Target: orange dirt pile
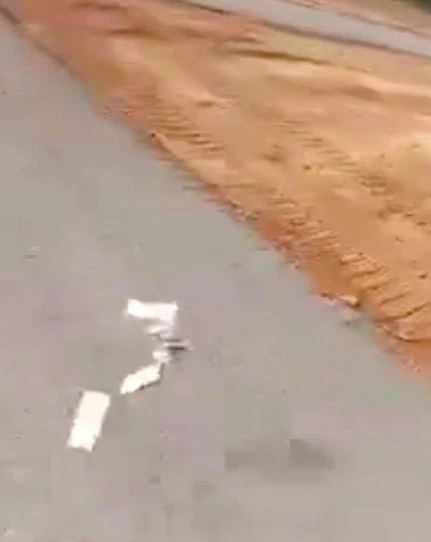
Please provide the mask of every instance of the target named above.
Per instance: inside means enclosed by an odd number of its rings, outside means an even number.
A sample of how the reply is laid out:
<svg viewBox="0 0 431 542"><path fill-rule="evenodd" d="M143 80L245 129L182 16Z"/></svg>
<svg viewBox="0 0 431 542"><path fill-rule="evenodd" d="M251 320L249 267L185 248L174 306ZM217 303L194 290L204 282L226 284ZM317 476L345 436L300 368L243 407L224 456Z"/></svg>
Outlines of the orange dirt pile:
<svg viewBox="0 0 431 542"><path fill-rule="evenodd" d="M69 0L27 0L24 27L30 36L66 61L73 71L85 79L94 93L114 111L123 113L140 133L146 133L195 174L275 244L308 271L316 289L325 295L340 297L366 310L390 345L395 347L412 365L428 368L431 351L431 184L427 181L431 165L431 67L422 61L405 56L296 36L232 14L214 12L163 0L139 0L122 3Z"/></svg>

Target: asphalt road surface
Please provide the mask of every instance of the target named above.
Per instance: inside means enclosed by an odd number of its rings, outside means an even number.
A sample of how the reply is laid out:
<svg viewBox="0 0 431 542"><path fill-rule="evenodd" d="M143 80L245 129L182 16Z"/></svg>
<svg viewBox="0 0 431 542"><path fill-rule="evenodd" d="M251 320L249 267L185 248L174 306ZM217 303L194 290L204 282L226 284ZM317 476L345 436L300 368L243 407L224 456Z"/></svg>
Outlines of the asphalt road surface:
<svg viewBox="0 0 431 542"><path fill-rule="evenodd" d="M386 26L382 23L361 20L361 19L344 15L328 10L315 8L287 2L283 0L216 0L188 0L188 2L204 6L236 11L251 14L273 23L332 38L349 41L358 42L427 57L431 57L431 39L407 31Z"/></svg>
<svg viewBox="0 0 431 542"><path fill-rule="evenodd" d="M422 381L410 379L373 344L364 325L344 327L339 312L308 294L302 276L280 263L277 256L205 198L190 179L134 141L126 128L96 114L83 89L52 61L22 40L7 23L0 20L0 165L0 238L1 400L0 540L19 542L263 542L401 542L430 540L429 500L431 489L431 396ZM195 349L170 366L159 386L122 398L117 393L124 375L150 360L150 345L140 327L122 316L127 297L156 301L178 301L182 334L192 342ZM81 391L91 389L112 394L112 404L101 436L92 454L66 447L66 442Z"/></svg>

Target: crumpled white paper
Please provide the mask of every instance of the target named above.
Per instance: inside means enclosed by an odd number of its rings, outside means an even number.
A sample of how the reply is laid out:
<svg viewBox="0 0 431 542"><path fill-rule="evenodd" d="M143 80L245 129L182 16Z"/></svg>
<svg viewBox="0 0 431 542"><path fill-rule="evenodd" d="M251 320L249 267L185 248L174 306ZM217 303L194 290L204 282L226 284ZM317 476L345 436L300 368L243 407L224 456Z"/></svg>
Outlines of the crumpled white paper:
<svg viewBox="0 0 431 542"><path fill-rule="evenodd" d="M125 316L143 321L145 331L154 338L155 346L152 353L155 363L143 367L137 371L126 376L122 383L120 390L120 394L126 394L133 393L138 390L159 382L162 376L162 367L171 361L175 353L190 349L189 343L179 338L175 337L174 333L176 325L176 321L179 307L176 302L167 303L149 302L144 302L134 299L128 299L125 311Z"/></svg>
<svg viewBox="0 0 431 542"><path fill-rule="evenodd" d="M120 389L120 395L129 394L156 383L161 379L162 373L162 364L158 362L151 365L146 366L137 371L126 376Z"/></svg>
<svg viewBox="0 0 431 542"><path fill-rule="evenodd" d="M135 299L128 299L126 310L126 315L146 322L146 331L150 334L162 334L168 336L172 334L175 326L178 310L178 306L176 302L166 303L142 302Z"/></svg>

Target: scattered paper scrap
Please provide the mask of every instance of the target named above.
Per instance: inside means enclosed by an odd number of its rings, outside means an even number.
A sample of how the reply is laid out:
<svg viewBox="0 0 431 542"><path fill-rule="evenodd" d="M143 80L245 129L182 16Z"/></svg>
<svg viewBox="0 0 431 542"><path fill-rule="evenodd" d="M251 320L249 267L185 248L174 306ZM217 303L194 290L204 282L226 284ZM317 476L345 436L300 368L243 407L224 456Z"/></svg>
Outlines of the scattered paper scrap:
<svg viewBox="0 0 431 542"><path fill-rule="evenodd" d="M68 446L74 448L80 448L85 450L91 452L101 432L104 420L111 402L110 396L104 393L96 391L85 391L82 396L76 412L75 417L68 441Z"/></svg>
<svg viewBox="0 0 431 542"><path fill-rule="evenodd" d="M152 336L155 344L152 354L155 363L151 365L139 369L136 373L130 374L125 378L120 389L121 394L133 393L159 381L162 376L162 367L172 361L174 355L180 352L191 349L190 343L174 335L176 324L176 320L179 307L176 302L166 303L144 302L134 299L128 299L125 311L126 316L138 319L144 322L145 326L145 331Z"/></svg>
<svg viewBox="0 0 431 542"><path fill-rule="evenodd" d="M147 330L151 334L166 333L172 332L174 327L178 310L178 305L175 303L153 303L155 302L146 303L133 299L129 299L127 304L126 313L128 316L145 321L149 324Z"/></svg>
<svg viewBox="0 0 431 542"><path fill-rule="evenodd" d="M144 367L134 373L127 375L124 380L121 387L120 392L122 395L136 392L138 390L156 383L161 379L162 373L162 363L156 363Z"/></svg>

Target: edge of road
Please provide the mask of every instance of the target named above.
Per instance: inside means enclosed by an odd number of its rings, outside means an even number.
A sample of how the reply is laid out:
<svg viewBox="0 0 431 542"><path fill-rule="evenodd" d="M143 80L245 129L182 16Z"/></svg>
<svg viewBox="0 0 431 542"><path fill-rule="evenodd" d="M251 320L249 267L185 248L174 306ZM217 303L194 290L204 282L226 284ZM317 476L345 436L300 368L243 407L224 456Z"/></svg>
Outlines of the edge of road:
<svg viewBox="0 0 431 542"><path fill-rule="evenodd" d="M253 8L251 4L246 7L240 7L236 5L242 1L233 2L229 0L174 0L181 4L193 5L214 11L235 13L251 19L256 19L275 28L286 30L298 35L305 35L341 43L365 46L375 49L405 54L420 58L431 58L431 36L413 31L409 28L399 28L394 24L381 21L375 21L358 16L337 11L308 5L297 0L267 0L264 7ZM300 10L309 14L313 12L320 13L332 19L335 24L343 22L356 26L356 36L349 33L353 28L339 32L331 30L319 29L315 23L305 24L300 24L293 22L280 21L270 15L263 13L271 4L281 11ZM391 38L414 40L411 44L391 45L384 42L385 38L379 41L358 36L366 29L374 31L381 30L392 34ZM421 46L428 46L428 51L415 51L411 48L420 49ZM243 4L248 0L243 0Z"/></svg>
<svg viewBox="0 0 431 542"><path fill-rule="evenodd" d="M426 38L431 38L431 27L429 33L416 28L409 24L405 24L391 20L383 15L382 17L376 16L369 16L347 9L332 7L325 7L324 5L314 4L313 1L303 0L284 0L285 2L314 9L318 11L334 13L341 16L359 20L366 23L381 25L401 31L409 32L414 35Z"/></svg>
<svg viewBox="0 0 431 542"><path fill-rule="evenodd" d="M8 5L8 2L4 3L4 2L0 0L0 16L4 17L7 21L14 25L19 24L19 17L12 7Z"/></svg>

